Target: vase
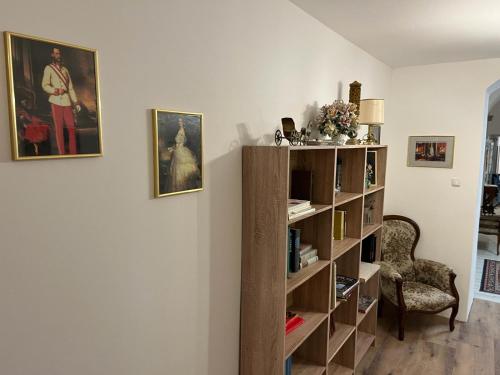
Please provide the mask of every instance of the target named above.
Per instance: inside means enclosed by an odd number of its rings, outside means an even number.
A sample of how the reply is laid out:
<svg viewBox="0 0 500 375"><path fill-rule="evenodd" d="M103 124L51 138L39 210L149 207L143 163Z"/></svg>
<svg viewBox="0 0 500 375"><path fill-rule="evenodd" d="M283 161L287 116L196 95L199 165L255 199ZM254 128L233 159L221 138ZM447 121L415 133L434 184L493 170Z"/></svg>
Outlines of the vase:
<svg viewBox="0 0 500 375"><path fill-rule="evenodd" d="M336 135L338 136L332 137L332 142L334 145L339 146L345 145L347 138L348 138L347 135L341 134Z"/></svg>

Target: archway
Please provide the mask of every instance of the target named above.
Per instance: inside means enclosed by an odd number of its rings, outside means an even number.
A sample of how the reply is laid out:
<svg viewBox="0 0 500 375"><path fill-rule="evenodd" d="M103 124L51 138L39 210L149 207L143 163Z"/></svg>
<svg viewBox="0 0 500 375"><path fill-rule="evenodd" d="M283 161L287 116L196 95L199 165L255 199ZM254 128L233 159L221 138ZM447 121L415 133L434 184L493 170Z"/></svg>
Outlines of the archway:
<svg viewBox="0 0 500 375"><path fill-rule="evenodd" d="M480 171L478 185L479 186L477 198L477 229L475 241L477 245L471 264L471 272L469 300L469 307L473 298L484 299L500 303L500 295L480 291L482 277L485 259L497 260L500 261L500 256L497 255L497 241L500 241L500 237L494 235L496 225L500 226L500 220L495 225L495 219L490 221L481 219L483 202L483 193L487 190L490 195L494 188L493 183L499 186L498 177L492 178L493 175L500 175L500 133L500 79L487 88L485 98L483 120L482 124L483 128L481 150L481 163L479 167ZM491 115L494 108L498 111L497 116L493 115L499 128L494 131ZM495 198L491 201L495 203L500 201ZM500 214L497 209L491 213Z"/></svg>

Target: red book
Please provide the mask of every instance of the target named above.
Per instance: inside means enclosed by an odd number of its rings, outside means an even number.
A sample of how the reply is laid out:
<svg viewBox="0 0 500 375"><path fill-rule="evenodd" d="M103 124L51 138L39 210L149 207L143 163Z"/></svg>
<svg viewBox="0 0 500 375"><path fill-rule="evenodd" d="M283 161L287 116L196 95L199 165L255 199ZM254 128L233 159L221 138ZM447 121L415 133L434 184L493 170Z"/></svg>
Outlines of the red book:
<svg viewBox="0 0 500 375"><path fill-rule="evenodd" d="M297 328L304 323L304 319L301 317L297 315L294 316L290 318L287 318L286 323L286 336Z"/></svg>

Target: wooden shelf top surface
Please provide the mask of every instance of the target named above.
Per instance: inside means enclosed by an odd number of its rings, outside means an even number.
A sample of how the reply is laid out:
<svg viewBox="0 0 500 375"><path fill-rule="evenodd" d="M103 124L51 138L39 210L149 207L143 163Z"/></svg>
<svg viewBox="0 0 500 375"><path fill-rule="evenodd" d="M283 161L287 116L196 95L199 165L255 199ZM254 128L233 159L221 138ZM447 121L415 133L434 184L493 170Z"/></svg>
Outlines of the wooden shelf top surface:
<svg viewBox="0 0 500 375"><path fill-rule="evenodd" d="M339 192L335 194L335 205L336 207L360 198L364 195L360 193L340 192Z"/></svg>
<svg viewBox="0 0 500 375"><path fill-rule="evenodd" d="M288 224L292 224L319 214L328 210L331 210L333 206L332 205L316 204L311 204L311 207L315 207L313 208L317 209L313 212L300 216L288 220Z"/></svg>
<svg viewBox="0 0 500 375"><path fill-rule="evenodd" d="M315 263L304 268L298 272L294 273L291 273L289 278L287 278L287 294L295 289L314 276L330 264L330 261L324 260L320 260Z"/></svg>
<svg viewBox="0 0 500 375"><path fill-rule="evenodd" d="M346 237L344 240L333 240L333 252L332 259L334 260L338 258L344 254L360 242L360 239L358 239Z"/></svg>
<svg viewBox="0 0 500 375"><path fill-rule="evenodd" d="M371 346L375 339L375 336L362 331L358 330L357 337L356 346L355 363L355 367L357 366Z"/></svg>
<svg viewBox="0 0 500 375"><path fill-rule="evenodd" d="M356 327L338 322L335 322L335 331L332 337L329 338L328 357L328 361L330 362L340 349L345 343L356 329Z"/></svg>
<svg viewBox="0 0 500 375"><path fill-rule="evenodd" d="M352 375L354 371L353 370L339 364L332 362L331 362L328 367L329 374L338 375Z"/></svg>
<svg viewBox="0 0 500 375"><path fill-rule="evenodd" d="M322 313L306 311L302 311L299 309L295 309L291 308L290 310L295 312L304 319L304 323L292 332L285 336L285 358L288 358L316 329L329 315L326 313Z"/></svg>
<svg viewBox="0 0 500 375"><path fill-rule="evenodd" d="M283 147L287 147L291 150L314 150L337 149L372 149L387 148L387 145L343 145L339 146L331 145L302 145L294 146L288 145L290 146L280 146ZM277 147L275 146L262 146L265 147Z"/></svg>
<svg viewBox="0 0 500 375"><path fill-rule="evenodd" d="M374 224L368 224L363 226L363 233L362 237L363 239L367 237L375 232L382 227L382 224L380 223L376 223Z"/></svg>
<svg viewBox="0 0 500 375"><path fill-rule="evenodd" d="M292 362L292 373L295 375L322 375L326 369L325 367L297 358L297 359L294 358Z"/></svg>
<svg viewBox="0 0 500 375"><path fill-rule="evenodd" d="M365 189L365 193L363 194L368 195L384 189L386 187L382 185L383 186L373 186L367 189Z"/></svg>
<svg viewBox="0 0 500 375"><path fill-rule="evenodd" d="M380 265L372 263L362 262L360 262L359 272L359 276L360 282L365 282L367 281L380 270Z"/></svg>

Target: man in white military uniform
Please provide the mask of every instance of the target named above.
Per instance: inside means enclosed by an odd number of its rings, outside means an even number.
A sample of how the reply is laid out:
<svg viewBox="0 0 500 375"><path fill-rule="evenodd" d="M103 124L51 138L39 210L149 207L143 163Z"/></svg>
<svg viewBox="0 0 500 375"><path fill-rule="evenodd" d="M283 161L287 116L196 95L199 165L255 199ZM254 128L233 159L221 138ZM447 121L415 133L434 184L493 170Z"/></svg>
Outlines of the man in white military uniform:
<svg viewBox="0 0 500 375"><path fill-rule="evenodd" d="M73 105L78 112L81 109L76 96L68 69L64 66L61 52L59 48L54 47L51 54L52 63L45 67L42 82L42 87L45 92L49 94L49 101L51 105L52 114L55 130L56 141L59 154L62 155L66 154L64 140L64 125L68 131L69 148L69 154L77 154L76 145L75 124L73 112Z"/></svg>

